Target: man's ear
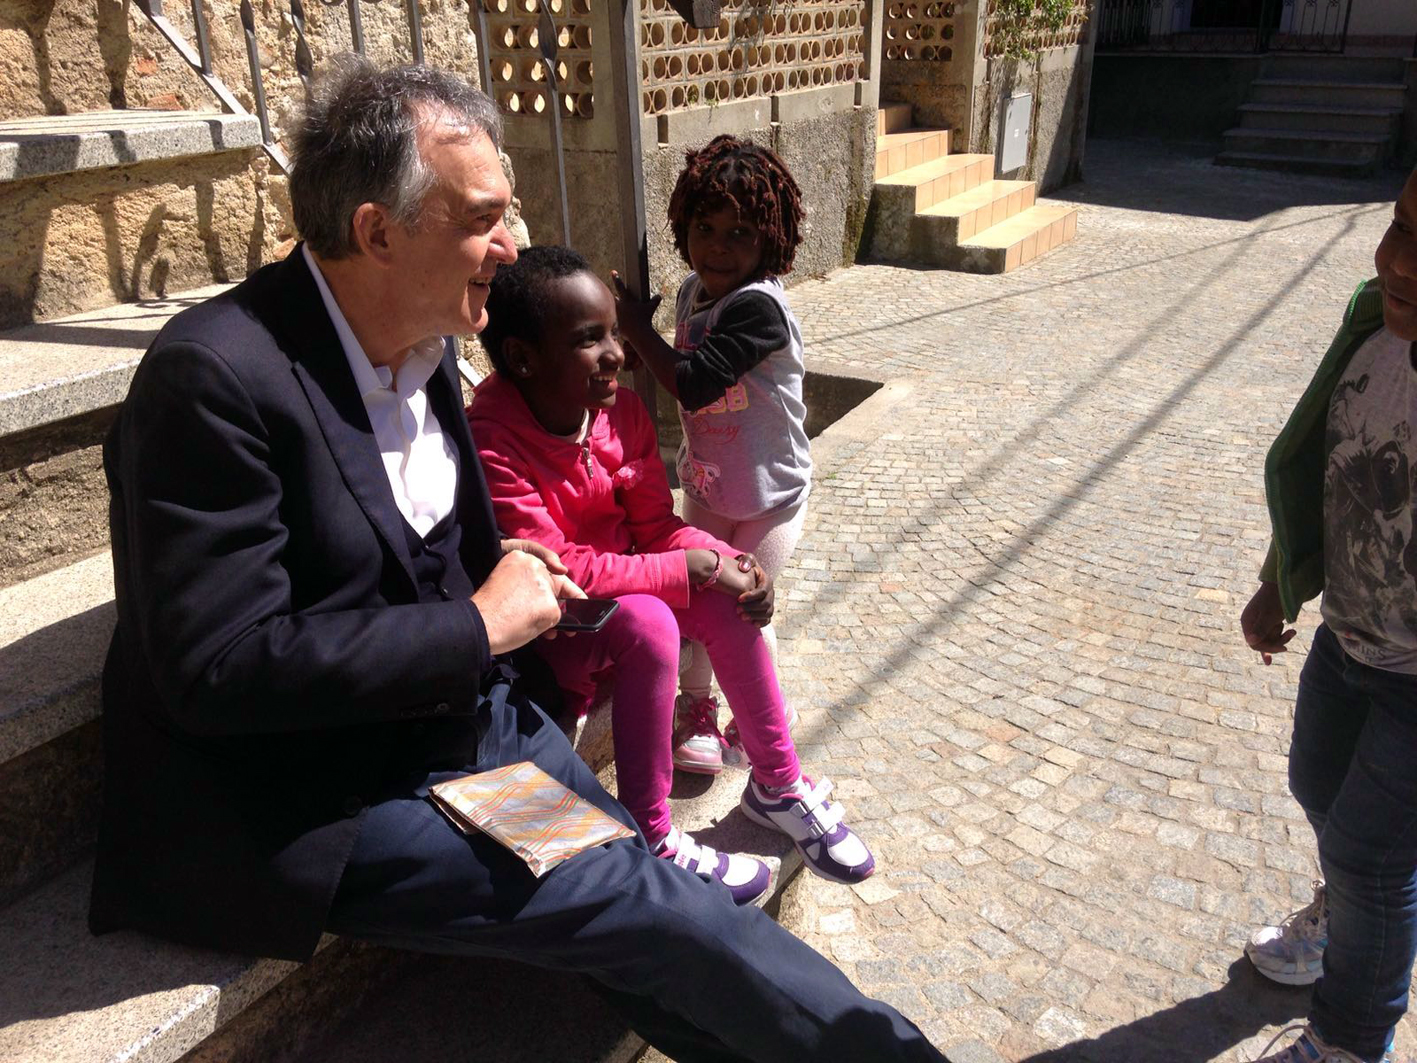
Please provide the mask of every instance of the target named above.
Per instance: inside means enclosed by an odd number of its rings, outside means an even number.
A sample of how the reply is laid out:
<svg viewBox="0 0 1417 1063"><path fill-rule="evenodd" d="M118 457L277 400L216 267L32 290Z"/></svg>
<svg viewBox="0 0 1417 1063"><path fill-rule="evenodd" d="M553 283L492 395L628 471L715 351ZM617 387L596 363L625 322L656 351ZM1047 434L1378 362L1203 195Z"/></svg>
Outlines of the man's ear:
<svg viewBox="0 0 1417 1063"><path fill-rule="evenodd" d="M390 265L392 252L390 241L390 228L394 224L385 207L377 203L367 202L357 207L352 216L351 222L353 238L361 253L382 265Z"/></svg>
<svg viewBox="0 0 1417 1063"><path fill-rule="evenodd" d="M520 337L509 336L504 338L502 348L503 358L512 374L516 379L526 379L533 375L534 368L532 358L534 346Z"/></svg>

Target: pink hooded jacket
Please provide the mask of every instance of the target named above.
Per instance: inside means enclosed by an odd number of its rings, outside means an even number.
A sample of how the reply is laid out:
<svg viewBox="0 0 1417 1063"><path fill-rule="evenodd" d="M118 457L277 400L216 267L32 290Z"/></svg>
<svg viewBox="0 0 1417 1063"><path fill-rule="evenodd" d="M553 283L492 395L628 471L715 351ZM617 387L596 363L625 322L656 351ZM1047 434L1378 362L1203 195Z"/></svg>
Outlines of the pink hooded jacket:
<svg viewBox="0 0 1417 1063"><path fill-rule="evenodd" d="M498 526L503 535L534 540L558 553L574 581L590 596L608 598L634 593L655 595L674 608L687 608L690 594L685 549L716 549L726 561L739 555L736 549L676 517L654 427L641 400L628 389L621 389L614 407L592 412L589 434L584 444L569 442L543 429L514 385L495 371L479 385L467 413L494 505Z"/></svg>

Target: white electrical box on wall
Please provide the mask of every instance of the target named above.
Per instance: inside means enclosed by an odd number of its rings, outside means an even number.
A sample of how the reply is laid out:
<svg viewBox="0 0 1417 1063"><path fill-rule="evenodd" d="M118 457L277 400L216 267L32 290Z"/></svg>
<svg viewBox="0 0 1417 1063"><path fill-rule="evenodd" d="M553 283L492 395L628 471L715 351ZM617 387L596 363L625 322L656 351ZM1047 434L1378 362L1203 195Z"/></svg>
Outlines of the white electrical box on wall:
<svg viewBox="0 0 1417 1063"><path fill-rule="evenodd" d="M1033 98L1031 93L1012 96L1003 101L999 141L998 162L999 173L1006 174L1027 165Z"/></svg>

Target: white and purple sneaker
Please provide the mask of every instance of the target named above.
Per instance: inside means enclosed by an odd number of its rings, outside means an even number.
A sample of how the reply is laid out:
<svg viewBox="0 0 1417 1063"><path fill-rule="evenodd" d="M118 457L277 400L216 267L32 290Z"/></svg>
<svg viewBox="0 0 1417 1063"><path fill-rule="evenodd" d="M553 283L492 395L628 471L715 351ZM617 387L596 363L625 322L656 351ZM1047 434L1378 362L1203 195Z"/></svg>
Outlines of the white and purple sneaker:
<svg viewBox="0 0 1417 1063"><path fill-rule="evenodd" d="M652 851L653 855L671 861L677 866L693 872L706 881L718 881L727 888L736 905L745 905L757 900L768 887L770 880L770 871L767 865L756 858L737 854L721 853L694 840L692 836L671 826L669 833Z"/></svg>
<svg viewBox="0 0 1417 1063"><path fill-rule="evenodd" d="M842 822L843 814L840 807L826 800L833 786L825 777L814 784L803 776L795 787L780 793L761 786L751 778L740 802L743 812L750 820L785 834L793 841L811 872L828 880L847 885L859 883L871 875L875 869L874 858L861 840Z"/></svg>

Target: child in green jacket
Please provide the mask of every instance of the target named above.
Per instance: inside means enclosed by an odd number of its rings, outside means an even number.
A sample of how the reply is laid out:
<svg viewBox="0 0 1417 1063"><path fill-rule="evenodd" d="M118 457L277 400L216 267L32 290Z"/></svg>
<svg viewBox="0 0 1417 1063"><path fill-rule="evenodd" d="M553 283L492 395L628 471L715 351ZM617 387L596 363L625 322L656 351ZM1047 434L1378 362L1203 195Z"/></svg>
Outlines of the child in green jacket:
<svg viewBox="0 0 1417 1063"><path fill-rule="evenodd" d="M1283 984L1315 985L1308 1025L1295 1043L1258 1063L1373 1063L1390 1057L1394 1028L1405 1011L1417 940L1417 526L1417 208L1416 171L1407 181L1375 257L1378 277L1358 287L1330 349L1266 459L1265 478L1273 535L1258 589L1241 615L1245 641L1269 664L1295 634L1289 627L1304 602L1322 593L1320 623L1300 677L1289 763L1290 788L1316 832L1322 873L1313 902L1281 923L1255 932L1245 950L1260 973Z"/></svg>

